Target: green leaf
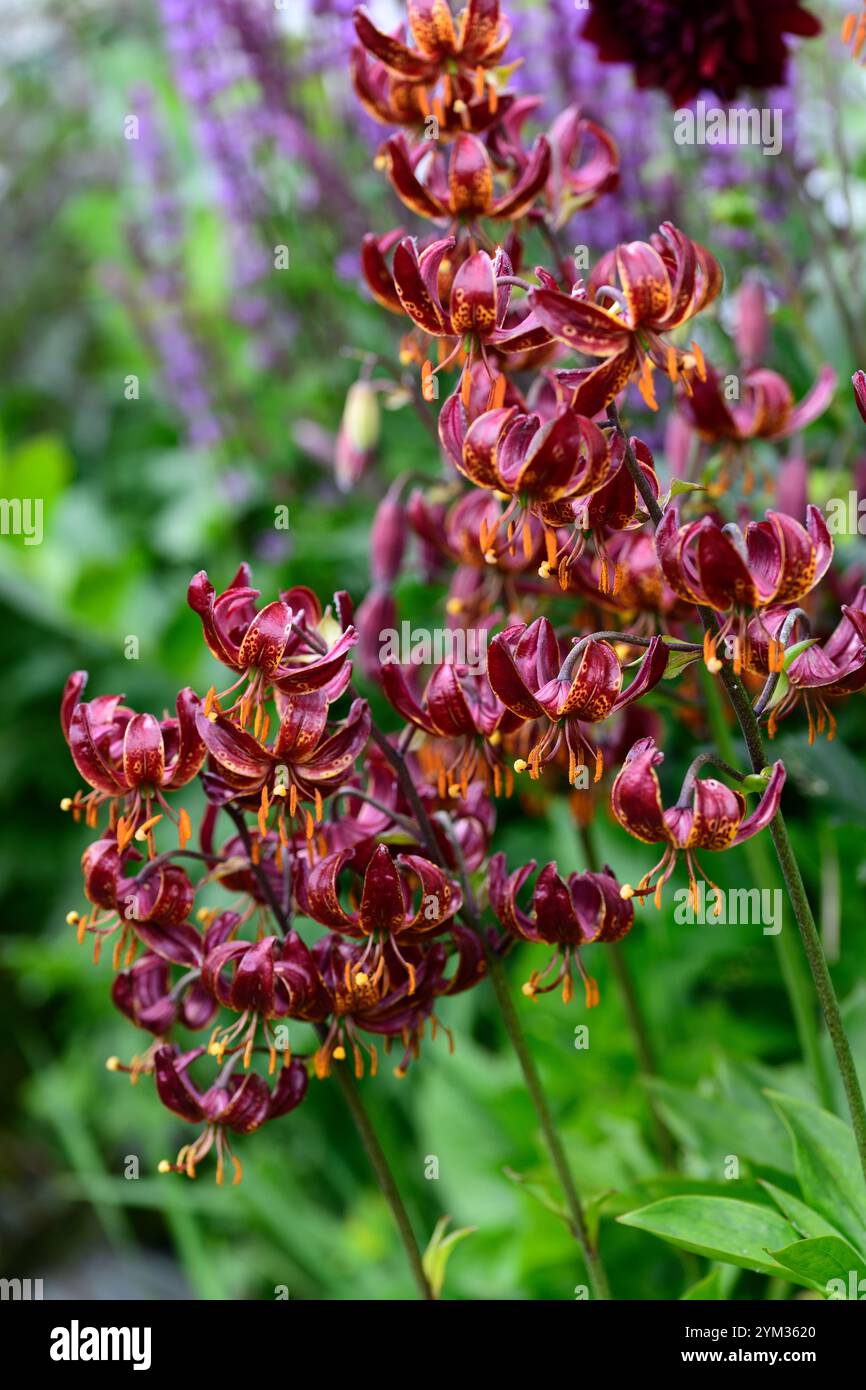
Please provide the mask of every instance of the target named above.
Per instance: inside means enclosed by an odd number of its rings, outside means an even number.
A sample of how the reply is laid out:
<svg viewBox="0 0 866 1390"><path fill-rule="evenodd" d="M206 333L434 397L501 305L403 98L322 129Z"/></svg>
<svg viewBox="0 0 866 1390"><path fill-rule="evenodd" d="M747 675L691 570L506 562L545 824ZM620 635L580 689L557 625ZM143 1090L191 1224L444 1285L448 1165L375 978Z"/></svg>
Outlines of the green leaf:
<svg viewBox="0 0 866 1390"><path fill-rule="evenodd" d="M703 1095L655 1078L645 1083L657 1098L667 1123L679 1141L699 1155L708 1173L725 1178L725 1160L732 1154L780 1173L793 1171L783 1128L766 1104L760 1110L718 1094Z"/></svg>
<svg viewBox="0 0 866 1390"><path fill-rule="evenodd" d="M768 1090L768 1097L788 1128L793 1141L797 1174L805 1202L853 1242L857 1249L866 1251L866 1190L854 1137L847 1125L835 1116L807 1102Z"/></svg>
<svg viewBox="0 0 866 1390"><path fill-rule="evenodd" d="M798 1231L802 1236L811 1238L827 1236L838 1237L839 1232L818 1213L790 1193L760 1178L759 1183L771 1196L782 1213Z"/></svg>
<svg viewBox="0 0 866 1390"><path fill-rule="evenodd" d="M778 1275L779 1267L769 1254L769 1250L795 1243L796 1235L791 1225L775 1211L732 1199L682 1196L669 1198L619 1218L620 1223L647 1231L678 1247L706 1257L772 1275Z"/></svg>
<svg viewBox="0 0 866 1390"><path fill-rule="evenodd" d="M731 1285L731 1275L734 1280L738 1277L732 1267L718 1264L703 1278L688 1288L681 1296L681 1301L726 1301L729 1297Z"/></svg>
<svg viewBox="0 0 866 1390"><path fill-rule="evenodd" d="M771 1252L774 1258L797 1278L798 1282L803 1282L829 1296L831 1291L828 1287L831 1281L841 1281L842 1289L836 1292L836 1297L847 1297L852 1272L857 1284L866 1274L866 1263L847 1242L837 1237L824 1236L799 1241L785 1248Z"/></svg>
<svg viewBox="0 0 866 1390"><path fill-rule="evenodd" d="M675 679L689 666L700 658L700 652L676 651L668 651L667 662L663 678L667 680Z"/></svg>
<svg viewBox="0 0 866 1390"><path fill-rule="evenodd" d="M443 1289L448 1260L456 1245L466 1237L474 1233L477 1228L473 1227L459 1229L446 1234L451 1217L445 1216L438 1221L422 1259L423 1267L435 1298L439 1297Z"/></svg>

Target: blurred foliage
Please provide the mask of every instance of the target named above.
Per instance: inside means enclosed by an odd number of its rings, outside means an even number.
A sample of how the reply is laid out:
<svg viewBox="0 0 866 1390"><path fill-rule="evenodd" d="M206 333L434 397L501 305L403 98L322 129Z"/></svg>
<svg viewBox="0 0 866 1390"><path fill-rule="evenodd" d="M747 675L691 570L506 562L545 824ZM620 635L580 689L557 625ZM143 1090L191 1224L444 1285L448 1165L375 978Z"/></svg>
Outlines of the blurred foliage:
<svg viewBox="0 0 866 1390"><path fill-rule="evenodd" d="M214 669L184 597L190 575L205 566L220 586L246 556L264 593L292 582L364 595L370 516L387 480L406 468L437 476L437 453L409 408L385 413L377 465L347 494L335 485L332 450L345 396L365 352L395 360L397 324L360 293L353 249L363 228L395 225L362 125L331 97L343 75L302 70L293 98L305 126L334 158L344 197L342 222L327 197L308 207L301 199L303 170L275 154L267 176L274 200L267 235L290 248L290 267L267 286L272 360L257 354L258 333L232 316L231 251L209 173L168 63L155 5L72 0L64 6L7 5L10 37L0 77L0 271L0 494L44 498L44 543L0 537L0 657L5 675L0 761L3 1014L0 1235L3 1273L45 1277L46 1293L104 1288L130 1297L269 1298L284 1284L293 1298L392 1299L411 1293L401 1250L335 1087L314 1082L302 1110L240 1145L246 1176L238 1189L156 1176L157 1161L178 1147L180 1123L157 1103L146 1078L135 1088L102 1068L109 1054L128 1057L137 1040L109 1003L110 960L92 968L63 918L81 899L78 857L89 836L57 810L77 783L57 721L58 694L70 669L88 668L93 692L123 690L135 706L162 709L182 683L206 689ZM720 1189L725 1154L739 1154L743 1168L727 1195L760 1201L759 1178L796 1192L785 1133L760 1095L765 1086L813 1102L771 939L752 926L677 926L670 897L660 912L647 903L624 947L663 1079L643 1084L609 960L594 956L603 1005L587 1020L582 1003L516 998L572 1163L597 1220L614 1290L622 1298L678 1297L701 1280L714 1296L761 1296L764 1277L707 1264L613 1218L692 1182L694 1191ZM541 1156L534 1115L487 989L448 1002L442 1011L456 1049L440 1034L402 1082L386 1073L361 1084L424 1247L444 1216L454 1232L473 1227L447 1260L446 1296L460 1299L569 1299L584 1279L577 1250L557 1214L557 1185ZM863 962L866 798L863 703L847 708L839 741L809 748L797 715L778 742L791 770L786 805L812 900L819 905L859 1059L866 1059L866 1002L855 989ZM210 356L207 383L220 404L222 438L211 446L191 443L146 331L147 283L131 249L129 228L148 213L121 128L135 84L151 87L173 161L189 322ZM795 205L767 232L756 182L694 201L692 235L745 226L768 238L792 291L775 314L773 360L802 395L820 359L852 371L822 267ZM502 806L499 842L512 865L530 856L583 868L575 810L543 787ZM846 402L808 435L813 501L832 495L861 449ZM688 721L666 693L653 699L672 716L663 781L672 790L707 729L698 685ZM625 881L639 878L652 852L613 827L601 795L592 830L597 851ZM666 1176L653 1149L648 1093L655 1095L681 1150L681 1177ZM409 571L397 586L402 617L442 613L442 594ZM851 173L858 216L866 198L863 100L844 107L858 150ZM712 863L722 887L752 881L741 849ZM528 971L528 947L508 960L516 990ZM724 308L708 331L714 353L725 353ZM816 148L821 149L827 98L815 96ZM749 257L725 256L729 283L736 284ZM312 29L286 39L294 58L303 57ZM862 564L861 538L843 547L843 564ZM274 532L274 506L289 506L290 531ZM575 1027L588 1021L590 1047L576 1047ZM123 1176L130 1154L141 1162L137 1181ZM138 637L138 659L124 658L127 637ZM138 400L124 395L129 376L139 377ZM438 1181L424 1178L430 1155L438 1159Z"/></svg>

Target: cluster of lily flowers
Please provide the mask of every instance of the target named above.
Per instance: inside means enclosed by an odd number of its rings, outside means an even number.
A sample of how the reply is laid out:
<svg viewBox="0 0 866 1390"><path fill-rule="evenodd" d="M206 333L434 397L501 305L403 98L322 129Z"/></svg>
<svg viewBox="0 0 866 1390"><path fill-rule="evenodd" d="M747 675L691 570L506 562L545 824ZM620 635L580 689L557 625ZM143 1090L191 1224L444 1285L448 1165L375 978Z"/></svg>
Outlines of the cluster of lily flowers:
<svg viewBox="0 0 866 1390"><path fill-rule="evenodd" d="M693 890L703 872L695 851L723 851L766 828L777 810L786 774L780 761L737 791L691 767L675 804L665 809L658 777L662 723L643 700L662 681L692 680L694 663L763 683L754 708L771 726L803 702L812 736L836 727L831 707L866 686L866 588L835 592L839 618L827 637L811 637L815 589L832 564L833 540L817 507L800 519L774 510L740 528L694 485L663 488L649 444L622 429L616 402L633 382L649 410L658 409L657 376L668 378L675 409L700 437L724 450L734 476L752 439L780 440L826 408L835 383L826 371L800 405L780 375L748 359L735 407L687 326L720 295L723 275L713 255L673 225L602 255L584 284L556 237L574 213L616 190L617 146L602 128L568 109L527 149L522 132L540 101L508 92L507 28L497 0L470 0L458 22L444 0L408 0L409 35L383 35L360 8L352 74L361 101L378 120L401 128L384 143L378 162L406 207L434 225L433 235L367 235L362 268L374 297L408 322L400 349L403 365L416 364L421 398L436 401L440 373L457 374L437 416L445 477L429 488L391 486L374 521L373 586L356 614L345 592L325 607L310 589L295 586L261 606L246 564L219 595L204 572L192 578L187 597L212 655L230 673L222 690L178 693L175 718L134 712L116 694L83 701L85 673L71 675L62 698L62 723L76 769L88 787L63 805L98 834L82 855L87 912L68 914L82 941L112 942L114 1004L152 1040L129 1064L111 1058L111 1069L153 1075L161 1102L200 1131L165 1168L190 1174L213 1147L220 1182L228 1160L241 1172L230 1142L302 1102L311 1070L323 1080L340 1064L376 1073L380 1047L399 1050L398 1076L438 1030L441 1000L480 984L489 959L522 941L554 949L523 986L530 998L560 987L567 1003L580 976L589 1008L599 999L581 952L622 938L634 927L634 898L656 897L682 858ZM527 781L577 788L576 814L594 815L611 768L610 811L629 834L664 851L634 888L608 869L561 874L556 863L510 868L495 847L497 803ZM444 661L426 674L378 659L379 635L396 617L393 589L412 536L424 575L448 581L447 624L487 634L486 668ZM353 685L353 663L378 682L401 727L384 733ZM290 1024L314 1024L319 1042L312 1059L291 1053ZM549 248L554 267L524 265L529 239ZM182 792L197 778L204 795L196 826ZM195 903L216 885L228 898L219 911ZM866 378L857 374L857 402L866 413ZM202 1037L195 1046L173 1040L178 1029ZM760 795L749 814L745 791Z"/></svg>

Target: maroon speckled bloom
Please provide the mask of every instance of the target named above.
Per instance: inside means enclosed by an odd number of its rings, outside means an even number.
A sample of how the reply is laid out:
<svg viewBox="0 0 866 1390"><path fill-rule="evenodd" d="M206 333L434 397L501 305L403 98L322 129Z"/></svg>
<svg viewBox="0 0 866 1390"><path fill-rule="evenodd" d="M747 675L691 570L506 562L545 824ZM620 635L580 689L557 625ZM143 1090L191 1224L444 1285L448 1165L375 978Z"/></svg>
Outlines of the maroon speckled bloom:
<svg viewBox="0 0 866 1390"><path fill-rule="evenodd" d="M662 804L661 790L655 769L665 758L652 738L641 739L631 748L611 790L611 808L619 823L634 837L647 843L666 843L665 853L657 865L642 877L636 888L623 887L623 896L635 894L642 898L654 890L654 902L659 908L663 886L672 873L682 852L685 856L693 896L697 893L696 877L699 873L717 894L721 891L704 875L692 851L699 849L721 852L743 842L767 827L778 811L786 770L779 760L773 766L757 807L747 817L745 796L713 778L698 779L691 769L685 778L677 804L665 811Z"/></svg>
<svg viewBox="0 0 866 1390"><path fill-rule="evenodd" d="M548 992L563 984L563 1002L568 1003L573 996L572 966L576 967L585 985L587 1008L599 1003L597 983L587 973L580 957L580 948L593 943L618 941L630 931L634 923L633 904L623 897L616 878L606 865L602 872L571 873L565 880L560 876L555 861L545 865L539 874L534 889L531 915L518 905L517 897L536 865L533 859L508 876L504 853L492 856L489 868L490 903L494 912L504 927L519 938L534 943L549 943L557 948L545 970L533 973L522 991L530 997ZM558 968L550 983L543 983L558 964Z"/></svg>
<svg viewBox="0 0 866 1390"><path fill-rule="evenodd" d="M251 1133L268 1120L284 1115L301 1103L306 1092L308 1079L305 1065L296 1058L283 1067L272 1092L262 1077L252 1071L238 1077L234 1070L241 1057L236 1052L223 1068L216 1082L203 1092L198 1089L188 1075L190 1065L206 1052L201 1047L185 1053L167 1045L156 1052L154 1062L157 1091L164 1105L189 1123L204 1123L204 1129L197 1139L181 1148L173 1165L164 1159L159 1166L160 1172L177 1171L195 1178L197 1166L214 1145L217 1153L216 1182L222 1185L225 1155L233 1162L235 1185L242 1179L241 1165L230 1149L227 1130L240 1134Z"/></svg>

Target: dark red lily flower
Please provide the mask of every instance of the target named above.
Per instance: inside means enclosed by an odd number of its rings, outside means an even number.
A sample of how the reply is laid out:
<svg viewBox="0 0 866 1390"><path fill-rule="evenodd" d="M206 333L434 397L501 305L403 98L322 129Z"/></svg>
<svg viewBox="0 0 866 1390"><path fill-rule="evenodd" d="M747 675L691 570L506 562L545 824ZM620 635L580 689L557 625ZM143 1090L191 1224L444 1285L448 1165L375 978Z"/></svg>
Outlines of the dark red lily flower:
<svg viewBox="0 0 866 1390"><path fill-rule="evenodd" d="M746 841L769 825L778 810L785 779L785 767L778 760L774 765L758 805L748 817L743 793L731 790L715 778L698 779L692 769L687 775L676 805L664 810L656 769L664 757L652 738L645 738L633 745L611 791L611 808L618 821L632 836L647 843L665 843L665 853L657 865L644 875L634 890L626 884L622 895L644 897L654 889L655 906L660 907L662 888L674 870L680 854L685 856L692 894L696 897L698 873L718 895L720 889L704 874L693 852L698 849L721 851Z"/></svg>
<svg viewBox="0 0 866 1390"><path fill-rule="evenodd" d="M500 96L497 78L490 70L498 67L510 38L511 28L501 15L499 0L469 0L456 23L447 0L407 0L407 16L414 48L403 42L402 32L392 36L377 29L363 7L356 8L352 17L361 47L353 52L353 81L360 100L373 117L387 124L418 125L435 116L438 137L447 139L459 130L482 130L495 121L510 97Z"/></svg>
<svg viewBox="0 0 866 1390"><path fill-rule="evenodd" d="M566 407L545 423L539 414L527 414L512 406L488 410L469 423L460 393L454 393L444 405L439 418L439 436L444 450L457 470L478 487L509 494L511 502L499 520L507 532L494 544L496 533L481 536L484 554L494 557L527 528L524 549L531 549L532 541L527 522L530 511L546 521L550 507L565 500L576 501L592 494L610 480L612 469L611 452L607 438L594 423Z"/></svg>
<svg viewBox="0 0 866 1390"><path fill-rule="evenodd" d="M649 242L633 242L619 245L601 259L590 278L591 299L582 291L568 295L558 288L531 289L528 297L535 318L552 336L578 352L602 359L599 366L558 374L563 387L572 391L571 406L590 418L608 405L635 376L647 405L656 410L652 372L658 366L675 381L682 380L688 386L695 375L703 377L705 370L702 354L695 343L687 354L665 342L662 336L689 321L720 294L723 276L719 264L705 248L689 239L670 222L665 222Z"/></svg>
<svg viewBox="0 0 866 1390"><path fill-rule="evenodd" d="M403 203L419 216L436 221L464 221L471 227L478 218L517 220L526 215L546 186L551 168L551 147L543 136L538 137L518 177L500 194L495 192L494 165L486 146L477 136L465 133L454 138L447 155L424 141L411 148L402 132L386 141L381 154L392 186ZM422 177L415 172L424 161Z"/></svg>
<svg viewBox="0 0 866 1390"><path fill-rule="evenodd" d="M201 706L197 695L188 687L179 692L176 703L177 717L158 720L149 713L138 714L122 703L123 695L100 696L86 703L80 699L88 678L85 671L76 671L67 679L61 703L61 723L76 769L95 791L84 797L65 798L61 808L72 810L76 818L83 812L88 825L95 825L97 808L107 800L112 803L111 828L116 828L118 848L123 851L135 834L152 842L147 829L162 817L152 817L154 800L178 824L182 848L190 836L187 812L175 813L162 794L183 787L198 773L204 758L204 747L196 729L196 718ZM123 815L116 815L118 802L123 801Z"/></svg>
<svg viewBox="0 0 866 1390"><path fill-rule="evenodd" d="M393 260L393 279L403 310L424 333L437 338L470 338L480 352L491 346L504 353L522 352L548 344L551 336L531 311L514 327L504 326L511 299L511 285L500 283L501 277L513 275L512 262L501 248L492 257L485 251L478 251L460 264L450 281L446 304L439 269L457 244L454 237L445 237L420 249L414 237L405 237L396 247Z"/></svg>
<svg viewBox="0 0 866 1390"><path fill-rule="evenodd" d="M118 970L123 954L128 953L127 965L135 951L135 934L140 924L161 923L170 926L185 922L194 904L195 890L186 872L178 866L166 863L143 871L139 877L126 875L125 860L132 856L122 854L114 837L106 837L92 843L83 852L81 862L86 897L94 906L89 914L68 913L67 922L77 927L80 944L88 933L95 937L94 959L98 960L104 941L120 929L120 935L114 948L113 967Z"/></svg>
<svg viewBox="0 0 866 1390"><path fill-rule="evenodd" d="M323 798L331 793L349 776L370 735L370 713L366 700L355 699L344 722L334 728L328 728L328 700L322 691L277 697L280 723L272 744L266 745L228 717L212 712L210 716L200 715L199 728L217 777L206 774L206 788L211 801L220 802L239 797L246 799L260 797L260 833L264 838L271 803L278 804L278 827L282 844L289 844L284 822L286 809L291 822L297 813L299 799L314 802L315 814L307 811L305 817L307 836L312 837L314 824L321 821Z"/></svg>
<svg viewBox="0 0 866 1390"><path fill-rule="evenodd" d="M576 494L544 508L544 516L549 525L559 525L565 529L565 540L552 543L550 529L545 532L548 557L538 570L542 578L556 574L561 589L568 589L573 567L582 554L590 537L600 561L599 586L602 594L616 597L624 578L623 567L609 551L608 537L612 535L616 544L625 531L643 526L646 521L642 500L629 471L623 437L618 432L611 437L608 470L601 486L583 494ZM660 488L651 451L644 442L633 436L630 443L639 467L655 496L659 496Z"/></svg>
<svg viewBox="0 0 866 1390"><path fill-rule="evenodd" d="M116 976L112 986L111 997L117 1008L138 1027L148 1030L158 1037L164 1037L176 1022L194 1032L208 1025L217 1011L217 1002L197 980L188 980L179 990L173 989L169 964L156 954L149 952L138 959L131 968L123 970ZM134 1080L142 1071L151 1070L151 1060L147 1055L133 1059L130 1070ZM125 1070L114 1058L109 1070Z"/></svg>
<svg viewBox="0 0 866 1390"><path fill-rule="evenodd" d="M619 181L619 153L615 140L602 126L582 116L580 108L573 105L562 111L555 119L546 136L552 155L549 175L544 192L548 210L555 228L563 227L578 210L588 209L607 193L615 191ZM522 123L541 106L541 97L525 96L512 101L488 137L488 144L495 161L505 167L519 170L523 174L529 161L520 132Z"/></svg>
<svg viewBox="0 0 866 1390"><path fill-rule="evenodd" d="M725 440L743 442L757 438L779 440L805 429L827 409L833 397L837 378L833 368L826 366L821 368L817 381L800 403L795 405L792 391L785 380L775 372L757 366L742 374L739 401L730 404L726 401L719 375L708 366L705 380L691 383L690 392L680 401L680 409L703 440L714 442Z"/></svg>
<svg viewBox="0 0 866 1390"><path fill-rule="evenodd" d="M592 10L581 35L596 45L601 61L632 64L638 86L665 89L674 106L683 106L707 88L715 92L728 102L742 89L764 89L783 84L787 72L788 35L812 37L821 32L820 21L797 0L762 0L757 4L744 4L739 0L592 0Z"/></svg>
<svg viewBox="0 0 866 1390"><path fill-rule="evenodd" d="M260 1023L269 1049L269 1074L275 1071L278 1047L270 1026L275 1021L291 1018L309 1022L320 1022L330 1012L330 1002L319 977L312 955L297 933L293 931L283 940L271 935L256 941L225 940L206 952L202 968L202 983L214 998L241 1016L230 1026L215 1033L208 1049L221 1063L229 1046L243 1049L245 1067L249 1067Z"/></svg>
<svg viewBox="0 0 866 1390"><path fill-rule="evenodd" d="M748 635L744 614L764 610L771 606L795 604L820 582L832 560L834 545L822 513L815 506L808 506L806 527L785 514L767 510L766 521L749 523L743 536L735 524L723 526L711 515L682 526L676 502L667 508L656 532L656 549L662 569L673 590L686 601L708 606L729 616L718 634L705 641L705 657L711 670L719 669L716 648L734 630L734 669L738 672L748 661Z"/></svg>
<svg viewBox="0 0 866 1390"><path fill-rule="evenodd" d="M789 714L801 699L807 711L810 746L827 729L828 740L833 740L836 728L836 720L826 701L844 698L866 688L866 586L861 586L852 603L841 607L842 616L834 631L824 640L809 646L796 655L784 671L782 689L777 691L777 699L769 709L768 732L773 738L779 721ZM791 610L784 608L770 608L749 626L750 668L766 674L778 667L778 656L770 650L772 643L781 651L780 635L789 619ZM788 643L804 640L796 636L793 628Z"/></svg>
<svg viewBox="0 0 866 1390"><path fill-rule="evenodd" d="M402 960L403 944L422 942L442 932L463 904L460 888L436 865L419 855L405 854L393 858L384 844L376 847L365 869L359 905L354 911L347 911L340 902L337 880L352 854L345 851L329 856L315 864L300 878L296 888L299 905L304 914L333 931L367 941L367 951L357 963L358 969L366 970L375 981L385 967L384 947L387 942L398 960ZM414 992L414 972L412 963L406 962L410 994ZM420 892L416 907L409 885L417 882Z"/></svg>
<svg viewBox="0 0 866 1390"><path fill-rule="evenodd" d="M488 677L492 689L505 706L522 720L543 719L542 733L526 760L519 760L514 769L521 773L528 768L532 779L538 778L544 765L555 757L564 739L569 755L569 781L575 785L586 751L595 764L594 780L599 781L603 773L603 756L588 740L583 725L602 721L646 694L661 680L667 665L667 654L661 637L653 638L629 687L622 692L623 668L614 648L606 640L582 639L564 657L549 620L542 616L529 625L515 624L494 637L488 653Z"/></svg>
<svg viewBox="0 0 866 1390"><path fill-rule="evenodd" d="M505 854L499 853L491 858L489 869L490 906L504 927L514 935L532 943L549 943L557 948L545 970L533 973L522 991L530 997L549 992L563 984L563 1002L569 1003L573 996L573 965L584 981L587 1007L591 1008L600 1002L596 980L587 974L580 955L580 948L593 943L618 941L630 931L634 923L634 906L622 897L617 879L607 866L600 872L571 873L565 880L560 876L555 862L547 863L539 873L534 889L531 916L518 905L518 894L537 864L533 859L509 876L507 872ZM543 983L558 965L558 971L548 984Z"/></svg>
<svg viewBox="0 0 866 1390"><path fill-rule="evenodd" d="M492 691L484 672L444 661L433 669L420 700L413 693L400 666L390 662L382 666L382 686L388 700L403 718L435 739L456 740L458 744L456 756L448 765L440 758L438 762L437 782L442 795L452 788L464 794L469 783L478 774L485 775L488 766L495 772L499 759L497 751L502 735L517 727L517 722Z"/></svg>
<svg viewBox="0 0 866 1390"><path fill-rule="evenodd" d="M241 706L241 722L245 724L253 708L260 706L270 686L292 696L323 690L331 700L344 690L352 670L346 659L357 638L353 627L347 623L324 655L315 640L320 626L324 626L321 606L314 592L301 586L282 593L279 599L256 611L255 602L260 592L250 587L250 569L243 563L227 589L218 597L204 570L193 576L188 589L188 605L200 615L205 640L213 656L239 675L239 679L217 697L213 692L206 702L206 714L220 707L218 702L247 681L245 690L232 707Z"/></svg>
<svg viewBox="0 0 866 1390"><path fill-rule="evenodd" d="M465 991L478 983L485 973L484 947L479 936L455 923L450 930L455 953L450 958L446 945L439 940L426 947L410 944L404 947L398 957L392 938L383 947L384 968L372 975L362 964L368 949L331 932L314 944L313 953L324 984L332 999L333 1022L315 1057L316 1075L328 1076L332 1059L340 1061L346 1057L346 1042L352 1049L356 1077L363 1075L363 1052L369 1055L372 1076L378 1071L377 1049L359 1037L359 1030L383 1036L387 1052L394 1038L399 1038L406 1050L394 1074L403 1077L412 1058L418 1056L426 1021L430 1019L434 1039L440 1025L433 1011L437 998ZM450 959L457 959L453 974L445 974ZM445 1030L453 1050L450 1033Z"/></svg>
<svg viewBox="0 0 866 1390"><path fill-rule="evenodd" d="M190 1123L204 1123L205 1127L197 1139L181 1148L174 1164L164 1160L159 1165L160 1172L177 1171L195 1178L197 1166L215 1145L217 1156L216 1181L222 1185L225 1156L230 1158L234 1168L234 1185L242 1179L241 1165L232 1152L227 1133L249 1134L267 1121L288 1113L300 1104L306 1092L308 1079L305 1065L296 1058L283 1067L273 1091L261 1076L249 1071L241 1078L233 1074L233 1068L239 1059L237 1052L223 1068L217 1081L205 1091L198 1090L188 1075L189 1066L205 1053L202 1047L182 1054L176 1047L165 1046L156 1051L154 1064L157 1092L166 1107Z"/></svg>

